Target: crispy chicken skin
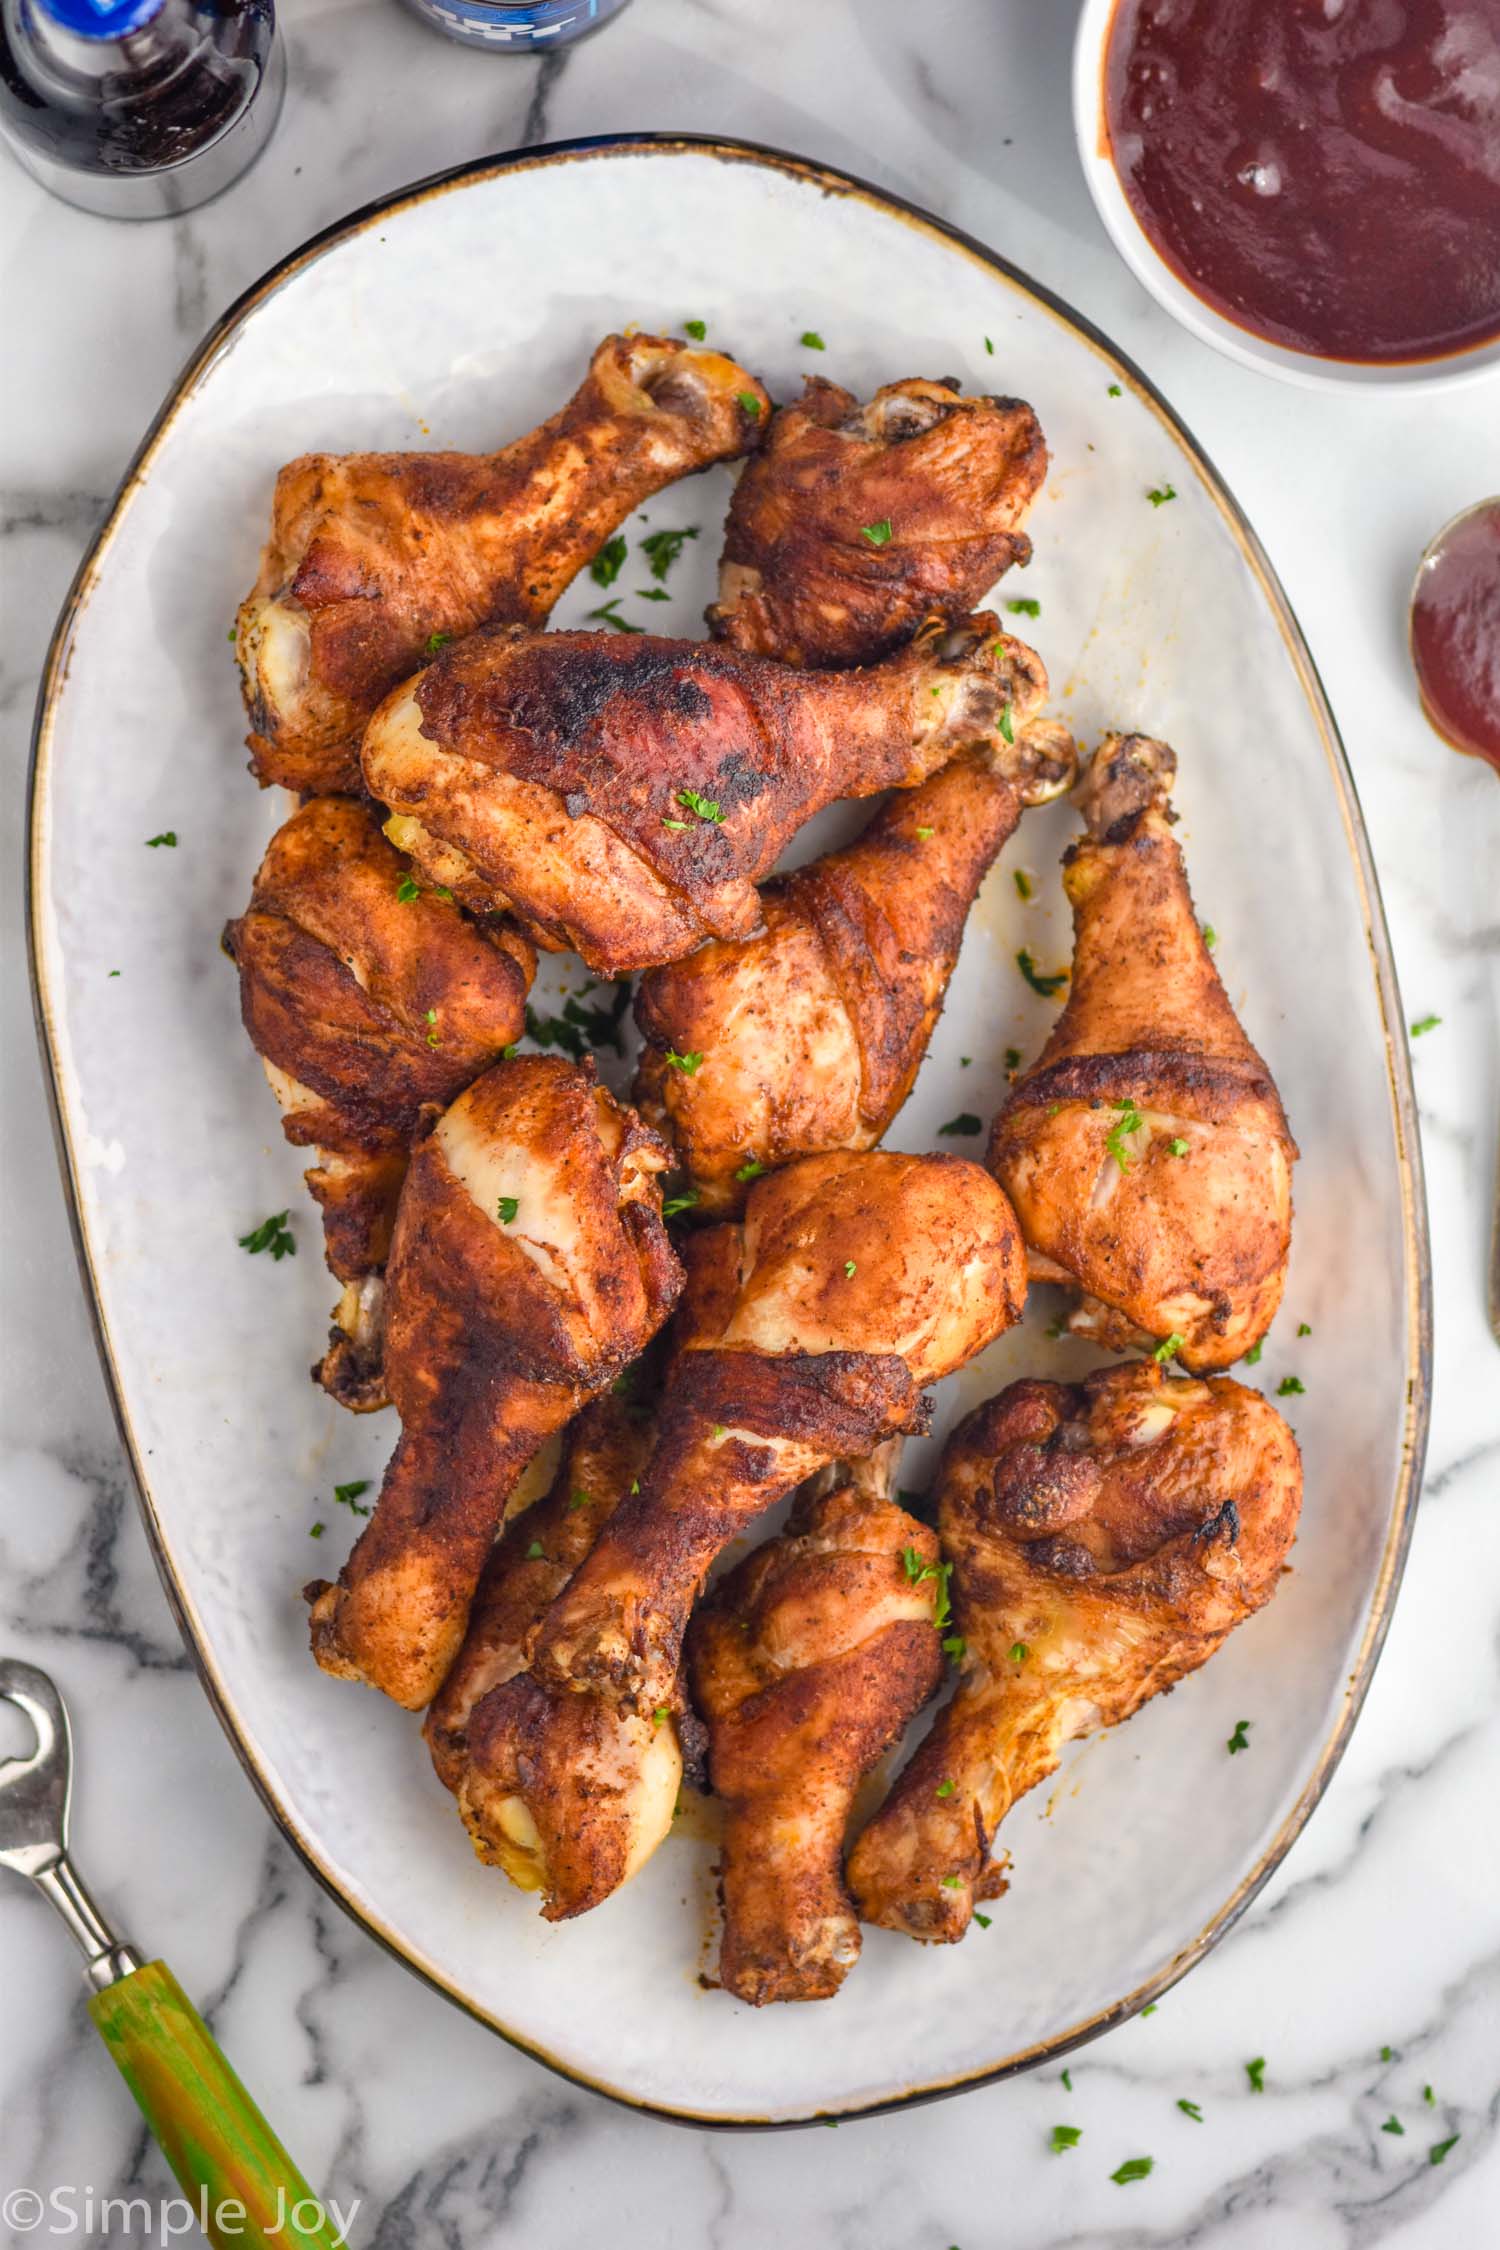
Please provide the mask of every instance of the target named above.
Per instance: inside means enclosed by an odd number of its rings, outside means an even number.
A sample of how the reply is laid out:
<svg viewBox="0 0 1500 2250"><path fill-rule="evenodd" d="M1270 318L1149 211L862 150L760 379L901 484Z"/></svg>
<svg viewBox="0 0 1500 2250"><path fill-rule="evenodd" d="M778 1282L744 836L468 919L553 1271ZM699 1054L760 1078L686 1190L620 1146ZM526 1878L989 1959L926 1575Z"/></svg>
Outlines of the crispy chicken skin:
<svg viewBox="0 0 1500 2250"><path fill-rule="evenodd" d="M602 1902L650 1856L669 1829L684 1769L679 1731L689 1725L679 1693L669 1707L641 1716L586 1695L544 1687L526 1673L525 1646L538 1621L646 1464L653 1436L649 1407L641 1412L634 1387L629 1399L607 1392L574 1423L552 1494L511 1522L486 1567L462 1649L429 1714L425 1730L437 1772L454 1794L477 1854L525 1890L541 1890L544 1918L565 1920Z"/></svg>
<svg viewBox="0 0 1500 2250"><path fill-rule="evenodd" d="M596 972L614 974L682 957L706 936L745 938L760 925L759 882L803 822L834 799L917 785L965 748L1026 732L1048 688L1040 658L984 612L952 630L936 624L912 647L865 671L807 674L706 643L490 627L455 645L379 707L365 735L363 763L370 792L394 811L386 831L428 876L477 909L510 905L543 945L574 948Z"/></svg>
<svg viewBox="0 0 1500 2250"><path fill-rule="evenodd" d="M742 1223L703 1231L697 1238L677 1341L660 1408L658 1443L638 1493L627 1498L545 1619L532 1653L533 1670L545 1683L589 1689L644 1714L670 1699L688 1613L716 1553L758 1514L831 1460L856 1457L924 1421L923 1387L958 1369L1019 1317L1024 1303L1024 1251L1006 1199L979 1166L961 1159L872 1152L810 1157L755 1184Z"/></svg>
<svg viewBox="0 0 1500 2250"><path fill-rule="evenodd" d="M481 1698L525 1669L527 1647L535 1626L594 1544L605 1521L647 1464L655 1432L651 1413L636 1406L633 1386L629 1395L610 1390L584 1408L568 1430L557 1473L547 1496L513 1516L489 1554L473 1603L463 1645L427 1715L423 1730L439 1777L456 1794L468 1761L467 1722Z"/></svg>
<svg viewBox="0 0 1500 2250"><path fill-rule="evenodd" d="M592 1070L550 1057L523 1057L496 1065L458 1098L415 1152L403 1189L388 1270L385 1371L403 1427L377 1506L335 1584L309 1585L313 1653L325 1670L375 1686L409 1709L422 1709L437 1693L463 1638L474 1591L515 1482L541 1445L636 1357L669 1314L682 1276L661 1222L659 1176L669 1160L660 1139L595 1081Z"/></svg>
<svg viewBox="0 0 1500 2250"><path fill-rule="evenodd" d="M966 1644L957 1690L852 1851L847 1877L864 1919L931 1941L952 1942L967 1929L975 1901L1004 1891L1004 1876L986 1858L996 1827L1012 1804L1052 1773L1068 1740L1123 1720L1207 1660L1233 1628L1272 1597L1295 1534L1301 1499L1301 1463L1294 1436L1265 1398L1227 1378L1181 1381L1151 1362L1105 1368L1078 1386L1019 1381L964 1419L947 1444L939 1474L940 1537L953 1566L951 1595L957 1631Z"/></svg>
<svg viewBox="0 0 1500 2250"><path fill-rule="evenodd" d="M1167 745L1139 736L1110 736L1099 748L1079 795L1088 833L1065 855L1065 887L1074 911L1075 951L1069 999L1039 1059L1018 1081L994 1124L988 1161L1015 1205L1028 1245L1032 1279L1072 1283L1081 1296L1068 1327L1118 1351L1176 1336L1181 1365L1198 1373L1228 1367L1264 1335L1280 1303L1290 1244L1292 1164L1297 1154L1274 1083L1237 1020L1196 919L1167 798L1177 762Z"/></svg>
<svg viewBox="0 0 1500 2250"><path fill-rule="evenodd" d="M280 471L257 584L240 609L235 641L250 722L251 765L258 778L307 794L358 790L358 744L365 721L383 696L418 667L433 635L457 636L496 618L540 626L570 581L637 506L669 482L753 448L765 429L770 404L758 381L726 356L659 337L615 335L600 343L580 388L556 415L497 454L395 453L302 456Z"/></svg>
<svg viewBox="0 0 1500 2250"><path fill-rule="evenodd" d="M1019 818L1023 801L1066 786L1073 769L1067 737L1051 747L1047 779L1026 747L1040 729L963 756L915 789L893 796L854 843L762 889L763 930L748 939L710 941L680 962L650 970L638 989L634 1011L645 1043L633 1094L644 1115L673 1141L705 1213L732 1213L744 1204L746 1167L769 1171L805 1154L870 1148L880 1140L908 1095L936 1024L975 894ZM703 1055L692 1073L667 1062L668 1053Z"/></svg>
<svg viewBox="0 0 1500 2250"><path fill-rule="evenodd" d="M387 1404L380 1362L382 1276L411 1143L521 1033L536 954L517 928L495 919L482 928L427 888L414 897L410 871L382 834L375 809L345 797L306 803L272 838L256 876L248 909L224 931L223 946L238 968L242 1018L283 1111L283 1132L294 1145L316 1149L318 1161L305 1178L323 1213L327 1264L344 1287L328 1353L314 1373L333 1397L359 1412Z"/></svg>
<svg viewBox="0 0 1500 2250"><path fill-rule="evenodd" d="M709 1727L710 1778L727 1808L720 1861L724 1924L718 1977L725 1990L751 2004L832 1997L860 1951L860 1927L841 1875L845 1832L856 1786L936 1688L942 1668L934 1598L940 1586L937 1537L888 1498L890 1446L816 1497L799 1500L782 1536L765 1544L720 1582L692 1619L687 1646L693 1696Z"/></svg>
<svg viewBox="0 0 1500 2250"><path fill-rule="evenodd" d="M913 379L884 386L865 404L822 378L808 378L802 399L773 415L764 448L739 480L730 508L716 605L709 613L714 634L741 650L799 665L844 666L870 661L909 640L925 618L935 613L954 623L969 612L1010 565L1029 561L1032 545L1020 527L1046 475L1048 454L1032 408L1015 399L962 396L956 382Z"/></svg>

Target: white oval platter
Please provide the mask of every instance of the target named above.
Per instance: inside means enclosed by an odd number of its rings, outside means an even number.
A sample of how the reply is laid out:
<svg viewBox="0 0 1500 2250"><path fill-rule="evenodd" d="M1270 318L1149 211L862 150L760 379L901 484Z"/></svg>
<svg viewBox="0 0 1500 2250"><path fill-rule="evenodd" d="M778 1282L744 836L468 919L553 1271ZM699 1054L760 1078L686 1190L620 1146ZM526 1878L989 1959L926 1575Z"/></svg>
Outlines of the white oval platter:
<svg viewBox="0 0 1500 2250"><path fill-rule="evenodd" d="M1353 785L1314 671L1268 564L1208 463L1151 388L1100 336L991 253L842 175L741 145L647 137L529 152L416 188L331 230L270 275L219 324L165 404L85 565L57 631L38 716L32 838L32 924L38 1003L86 1277L151 1540L202 1677L243 1762L290 1839L349 1911L445 1992L553 2067L639 2106L729 2124L837 2116L955 2088L1059 2054L1147 2002L1211 1946L1285 1852L1328 1778L1365 1690L1394 1597L1419 1473L1429 1377L1421 1172L1397 991ZM581 1923L554 1928L472 1854L408 1715L312 1667L298 1585L335 1564L356 1527L331 1488L378 1472L395 1434L388 1416L352 1420L306 1379L335 1292L217 943L286 804L249 781L228 626L254 574L276 468L304 448L491 447L532 426L572 389L597 338L629 321L668 332L695 318L786 398L812 368L859 391L914 373L1031 399L1054 454L1029 570L1002 590L1041 603L1023 630L1049 662L1057 710L1085 739L1123 723L1174 742L1189 868L1231 992L1278 1079L1303 1152L1286 1307L1250 1380L1306 1384L1287 1404L1305 1452L1308 1492L1293 1576L1208 1669L1076 1757L1005 1825L1014 1878L988 1929L944 1950L874 1931L841 1996L816 2008L752 2010L707 1987L713 1839L691 1813L638 1881ZM1050 1014L1014 966L1020 946L1049 967L1068 957L1057 857L1077 825L1065 805L1029 818L977 905L942 1025L891 1145L926 1149L955 1111L992 1115L1005 1089L1004 1049L1036 1050ZM699 632L730 483L720 472L659 496L649 524L700 527L670 579L672 606L632 605L657 631ZM936 1430L1020 1372L1081 1372L1089 1356L1046 1337L1057 1299L1038 1289L1024 1325L939 1394ZM300 1255L247 1258L236 1237L290 1205ZM558 613L573 622L601 596L582 585ZM900 1481L919 1485L929 1445L912 1448ZM1253 1754L1225 1752L1246 1717Z"/></svg>

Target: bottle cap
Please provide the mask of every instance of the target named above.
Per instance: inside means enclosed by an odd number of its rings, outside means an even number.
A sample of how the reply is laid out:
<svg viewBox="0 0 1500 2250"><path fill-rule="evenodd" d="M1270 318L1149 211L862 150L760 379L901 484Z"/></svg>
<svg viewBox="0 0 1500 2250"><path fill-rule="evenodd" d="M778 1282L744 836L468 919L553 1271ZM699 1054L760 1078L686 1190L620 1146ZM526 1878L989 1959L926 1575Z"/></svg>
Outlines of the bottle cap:
<svg viewBox="0 0 1500 2250"><path fill-rule="evenodd" d="M117 40L139 29L160 12L164 0L31 0L39 14L75 36L95 40Z"/></svg>

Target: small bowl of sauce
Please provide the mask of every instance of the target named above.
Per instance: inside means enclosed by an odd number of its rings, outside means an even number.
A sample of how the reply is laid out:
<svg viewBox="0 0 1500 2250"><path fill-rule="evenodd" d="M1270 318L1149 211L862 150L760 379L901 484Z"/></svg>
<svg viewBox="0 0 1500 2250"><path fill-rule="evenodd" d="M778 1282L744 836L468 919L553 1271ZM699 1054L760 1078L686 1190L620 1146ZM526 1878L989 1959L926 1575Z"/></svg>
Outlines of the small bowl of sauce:
<svg viewBox="0 0 1500 2250"><path fill-rule="evenodd" d="M1306 382L1392 387L1460 380L1500 367L1500 0L1085 0L1074 55L1074 120L1089 187L1116 246L1151 293L1192 332L1241 361Z"/></svg>
<svg viewBox="0 0 1500 2250"><path fill-rule="evenodd" d="M1413 589L1409 629L1410 652L1424 712L1436 732L1454 749L1490 762L1500 774L1500 495L1466 509L1439 532L1424 553Z"/></svg>

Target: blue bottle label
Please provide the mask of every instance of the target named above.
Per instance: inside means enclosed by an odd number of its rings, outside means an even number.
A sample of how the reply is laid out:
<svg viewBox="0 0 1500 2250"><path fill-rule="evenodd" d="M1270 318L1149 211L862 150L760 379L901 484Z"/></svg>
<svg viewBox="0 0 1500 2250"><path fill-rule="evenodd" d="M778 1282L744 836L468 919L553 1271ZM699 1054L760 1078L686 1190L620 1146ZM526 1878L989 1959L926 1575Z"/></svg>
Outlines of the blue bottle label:
<svg viewBox="0 0 1500 2250"><path fill-rule="evenodd" d="M550 43L580 35L611 16L626 4L626 0L530 0L530 4L514 5L487 4L487 0L408 0L408 5L446 31L466 39L499 46Z"/></svg>

